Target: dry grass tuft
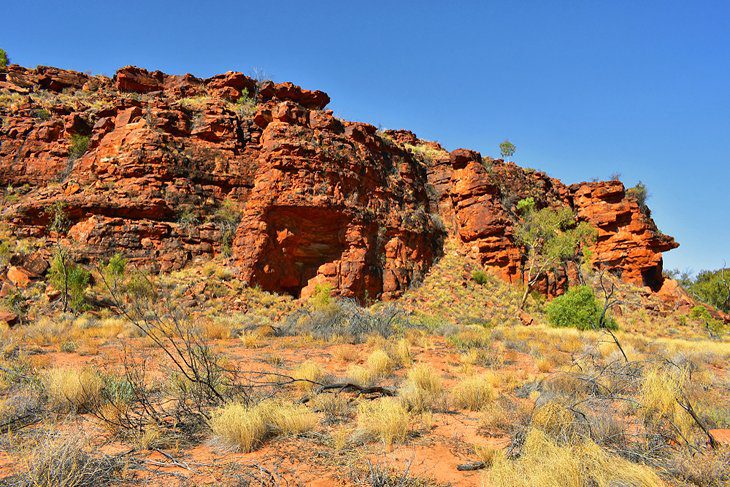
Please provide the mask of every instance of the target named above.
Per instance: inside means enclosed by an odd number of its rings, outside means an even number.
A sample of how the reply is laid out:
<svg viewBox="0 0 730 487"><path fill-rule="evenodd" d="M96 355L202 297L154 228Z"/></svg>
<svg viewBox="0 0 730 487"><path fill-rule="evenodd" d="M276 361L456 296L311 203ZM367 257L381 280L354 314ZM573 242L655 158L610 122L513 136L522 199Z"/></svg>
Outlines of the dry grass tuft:
<svg viewBox="0 0 730 487"><path fill-rule="evenodd" d="M54 368L47 371L44 377L44 384L49 400L50 405L65 411L72 411L83 412L88 410L100 401L103 381L97 373L89 369Z"/></svg>
<svg viewBox="0 0 730 487"><path fill-rule="evenodd" d="M387 352L381 349L377 349L370 354L367 360L367 367L370 372L372 377L376 379L389 376L395 370L395 361L389 356Z"/></svg>
<svg viewBox="0 0 730 487"><path fill-rule="evenodd" d="M491 377L484 375L465 378L454 386L451 396L454 404L458 407L476 411L480 410L496 397L496 393L493 386Z"/></svg>
<svg viewBox="0 0 730 487"><path fill-rule="evenodd" d="M302 404L296 404L288 402L270 400L260 403L257 407L262 413L272 434L295 435L304 433L311 430L317 425L318 421L317 416L308 408Z"/></svg>
<svg viewBox="0 0 730 487"><path fill-rule="evenodd" d="M407 379L400 391L400 398L404 405L410 410L416 412L420 412L429 411L435 409L436 405L443 400L443 386L441 377L436 374L431 367L425 364L419 364L412 368L408 373Z"/></svg>
<svg viewBox="0 0 730 487"><path fill-rule="evenodd" d="M324 370L316 363L310 360L309 360L302 363L292 371L292 378L308 381L319 382L326 376ZM311 382L297 382L296 387L304 391L310 391L316 386Z"/></svg>
<svg viewBox="0 0 730 487"><path fill-rule="evenodd" d="M564 406L554 401L549 401L536 409L533 414L531 424L533 427L541 431L552 438L559 439L566 441L573 439L576 433L575 428L575 416Z"/></svg>
<svg viewBox="0 0 730 487"><path fill-rule="evenodd" d="M684 369L674 374L660 368L651 368L645 373L641 387L639 401L642 406L642 412L646 421L651 422L666 419L673 423L684 437L689 437L694 423L690 415L682 409L677 400L682 396L682 392L688 376L687 371Z"/></svg>
<svg viewBox="0 0 730 487"><path fill-rule="evenodd" d="M209 424L217 440L224 446L233 450L243 452L250 452L258 448L265 438L268 432L266 419L261 409L240 404L229 404L213 412Z"/></svg>
<svg viewBox="0 0 730 487"><path fill-rule="evenodd" d="M22 454L27 468L21 473L14 477L8 485L14 485L40 487L58 487L106 486L117 483L121 479L125 466L124 458L104 455L100 456L93 456L88 452L89 446L87 440L78 433L66 434L57 434L49 432L41 435L32 448Z"/></svg>
<svg viewBox="0 0 730 487"><path fill-rule="evenodd" d="M573 445L560 445L552 441L541 431L532 428L528 434L520 457L515 460L507 460L503 454L495 456L492 466L487 475L492 485L516 487L528 486L563 487L583 487L589 485L600 487L609 487L619 485L649 487L665 485L660 478L648 467L634 463L606 452L593 442L587 441Z"/></svg>
<svg viewBox="0 0 730 487"><path fill-rule="evenodd" d="M301 434L314 428L317 424L317 416L304 405L278 401L268 400L253 406L249 406L235 403L227 405L213 412L209 424L216 438L224 447L241 452L251 452L258 448L267 436L280 434L287 435L294 435Z"/></svg>
<svg viewBox="0 0 730 487"><path fill-rule="evenodd" d="M312 409L317 412L321 412L324 414L327 421L333 422L348 415L349 411L349 401L346 396L337 394L318 394L310 402Z"/></svg>
<svg viewBox="0 0 730 487"><path fill-rule="evenodd" d="M403 442L406 440L409 430L410 414L396 398L383 398L376 400L360 404L358 411L358 425L360 430L381 440L387 445Z"/></svg>

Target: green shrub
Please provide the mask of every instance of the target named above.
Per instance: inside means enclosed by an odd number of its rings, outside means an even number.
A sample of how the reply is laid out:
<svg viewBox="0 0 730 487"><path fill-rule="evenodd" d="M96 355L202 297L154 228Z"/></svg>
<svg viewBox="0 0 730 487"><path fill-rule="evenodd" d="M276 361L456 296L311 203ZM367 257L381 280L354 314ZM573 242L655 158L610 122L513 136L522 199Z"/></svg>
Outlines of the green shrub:
<svg viewBox="0 0 730 487"><path fill-rule="evenodd" d="M648 198L648 190L645 184L639 181L635 186L626 190L626 194L628 198L634 199L642 210L647 210L646 201Z"/></svg>
<svg viewBox="0 0 730 487"><path fill-rule="evenodd" d="M79 158L85 154L88 149L89 143L89 136L75 134L71 136L69 151L69 159L74 160Z"/></svg>
<svg viewBox="0 0 730 487"><path fill-rule="evenodd" d="M516 146L508 140L506 138L499 146L502 157L505 158L512 157L516 151Z"/></svg>
<svg viewBox="0 0 730 487"><path fill-rule="evenodd" d="M126 269L127 261L120 253L115 253L102 270L105 283L108 286L113 290L117 289L124 279Z"/></svg>
<svg viewBox="0 0 730 487"><path fill-rule="evenodd" d="M0 49L0 68L4 68L9 64L10 60L8 56L6 51L4 49Z"/></svg>
<svg viewBox="0 0 730 487"><path fill-rule="evenodd" d="M706 270L700 271L694 279L683 284L687 290L695 297L701 301L710 305L724 312L730 312L730 269L719 269L714 271Z"/></svg>
<svg viewBox="0 0 730 487"><path fill-rule="evenodd" d="M62 294L64 306L64 312L68 305L76 312L84 310L85 304L85 293L90 281L90 273L80 266L68 260L66 255L63 251L59 251L53 260L49 273L49 280L55 289L59 290Z"/></svg>
<svg viewBox="0 0 730 487"><path fill-rule="evenodd" d="M479 269L472 271L471 279L475 282L480 285L485 285L488 281L489 277L487 273L483 270Z"/></svg>
<svg viewBox="0 0 730 487"><path fill-rule="evenodd" d="M213 221L216 222L221 230L221 252L225 257L230 257L232 250L232 245L235 234L242 217L242 211L240 206L234 199L226 198L222 203L213 216Z"/></svg>
<svg viewBox="0 0 730 487"><path fill-rule="evenodd" d="M598 328L598 325L602 311L591 288L587 286L578 286L570 289L567 293L552 300L546 307L548 321L552 326L561 327L574 327L581 330ZM604 327L612 329L617 329L617 324L611 317L606 316L604 320Z"/></svg>
<svg viewBox="0 0 730 487"><path fill-rule="evenodd" d="M529 197L524 199L519 200L516 207L518 213L523 214L533 211L535 208L535 202L533 197Z"/></svg>
<svg viewBox="0 0 730 487"><path fill-rule="evenodd" d="M255 98L249 94L248 89L244 88L239 99L237 100L236 105L236 110L235 110L240 117L244 118L252 116L256 111L256 106L257 106Z"/></svg>

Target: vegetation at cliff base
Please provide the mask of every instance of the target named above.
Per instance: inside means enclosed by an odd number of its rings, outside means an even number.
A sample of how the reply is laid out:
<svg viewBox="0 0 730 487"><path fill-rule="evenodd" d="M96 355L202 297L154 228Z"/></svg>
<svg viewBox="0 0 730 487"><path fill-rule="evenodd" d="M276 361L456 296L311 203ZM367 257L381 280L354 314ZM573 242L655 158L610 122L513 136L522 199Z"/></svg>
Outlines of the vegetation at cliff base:
<svg viewBox="0 0 730 487"><path fill-rule="evenodd" d="M606 316L601 324L602 311L592 289L588 286L577 286L570 289L564 294L555 298L547 304L546 309L547 318L550 324L557 327L573 327L582 330L597 329L603 326L610 329L617 329L616 321Z"/></svg>

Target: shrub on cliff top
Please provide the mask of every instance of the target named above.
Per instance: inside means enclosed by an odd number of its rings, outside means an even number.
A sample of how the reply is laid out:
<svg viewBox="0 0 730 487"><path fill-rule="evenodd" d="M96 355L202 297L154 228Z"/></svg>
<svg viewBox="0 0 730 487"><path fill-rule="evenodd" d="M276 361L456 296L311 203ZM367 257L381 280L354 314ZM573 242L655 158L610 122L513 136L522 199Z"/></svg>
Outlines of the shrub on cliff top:
<svg viewBox="0 0 730 487"><path fill-rule="evenodd" d="M572 288L565 294L556 298L547 305L547 317L550 324L557 327L573 327L583 330L597 328L602 311L599 306L593 291L589 286L578 286ZM606 317L604 321L604 326L611 329L617 329L617 324L611 317Z"/></svg>
<svg viewBox="0 0 730 487"><path fill-rule="evenodd" d="M499 145L501 156L504 158L512 157L516 151L516 146L508 140L506 139Z"/></svg>
<svg viewBox="0 0 730 487"><path fill-rule="evenodd" d="M9 64L10 60L8 56L6 51L4 49L0 49L0 68L4 68L5 67Z"/></svg>
<svg viewBox="0 0 730 487"><path fill-rule="evenodd" d="M637 203L641 210L645 212L648 208L646 205L646 201L649 197L648 190L645 184L639 181L635 186L626 190L626 194L628 198L634 199Z"/></svg>

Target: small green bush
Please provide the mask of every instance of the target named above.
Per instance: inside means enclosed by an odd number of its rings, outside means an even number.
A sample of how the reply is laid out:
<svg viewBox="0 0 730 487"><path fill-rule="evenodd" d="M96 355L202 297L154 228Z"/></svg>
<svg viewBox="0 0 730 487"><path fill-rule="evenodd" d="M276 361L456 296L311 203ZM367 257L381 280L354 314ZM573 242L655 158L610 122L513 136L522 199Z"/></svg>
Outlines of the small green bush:
<svg viewBox="0 0 730 487"><path fill-rule="evenodd" d="M512 157L516 151L516 146L508 140L506 138L499 146L502 157L505 158Z"/></svg>
<svg viewBox="0 0 730 487"><path fill-rule="evenodd" d="M213 221L217 223L221 231L221 252L225 257L230 257L232 252L232 245L235 235L237 229L242 217L242 210L238 202L227 197L222 203L213 216Z"/></svg>
<svg viewBox="0 0 730 487"><path fill-rule="evenodd" d="M110 287L113 290L117 289L124 279L127 265L127 260L119 253L115 253L104 267L102 270L105 285Z"/></svg>
<svg viewBox="0 0 730 487"><path fill-rule="evenodd" d="M587 286L578 286L568 290L565 294L554 299L546 307L548 321L552 326L559 327L574 327L582 330L598 328L601 312L602 311L591 288ZM611 329L617 329L617 324L611 317L606 316L604 320L604 327Z"/></svg>
<svg viewBox="0 0 730 487"><path fill-rule="evenodd" d="M0 68L6 68L10 61L6 51L4 49L0 49Z"/></svg>
<svg viewBox="0 0 730 487"><path fill-rule="evenodd" d="M645 184L639 181L635 186L626 190L626 194L628 198L634 199L642 210L643 211L647 210L646 201L649 196L647 188Z"/></svg>
<svg viewBox="0 0 730 487"><path fill-rule="evenodd" d="M64 301L64 309L66 303L76 312L82 311L86 307L85 298L85 293L90 281L90 273L80 266L68 260L66 254L60 250L53 260L49 273L49 280L55 289L59 290L62 293Z"/></svg>
<svg viewBox="0 0 730 487"><path fill-rule="evenodd" d="M71 136L69 151L69 159L74 160L79 158L85 154L88 149L89 143L89 136L75 134Z"/></svg>
<svg viewBox="0 0 730 487"><path fill-rule="evenodd" d="M236 111L239 116L243 118L250 117L256 113L257 106L255 98L249 94L248 89L244 88L239 99L237 100L236 105Z"/></svg>
<svg viewBox="0 0 730 487"><path fill-rule="evenodd" d="M480 285L485 285L488 281L488 275L484 270L478 269L473 271L471 277L473 281Z"/></svg>
<svg viewBox="0 0 730 487"><path fill-rule="evenodd" d="M523 214L529 213L535 209L535 202L533 197L529 197L524 199L519 200L516 207L518 213Z"/></svg>

